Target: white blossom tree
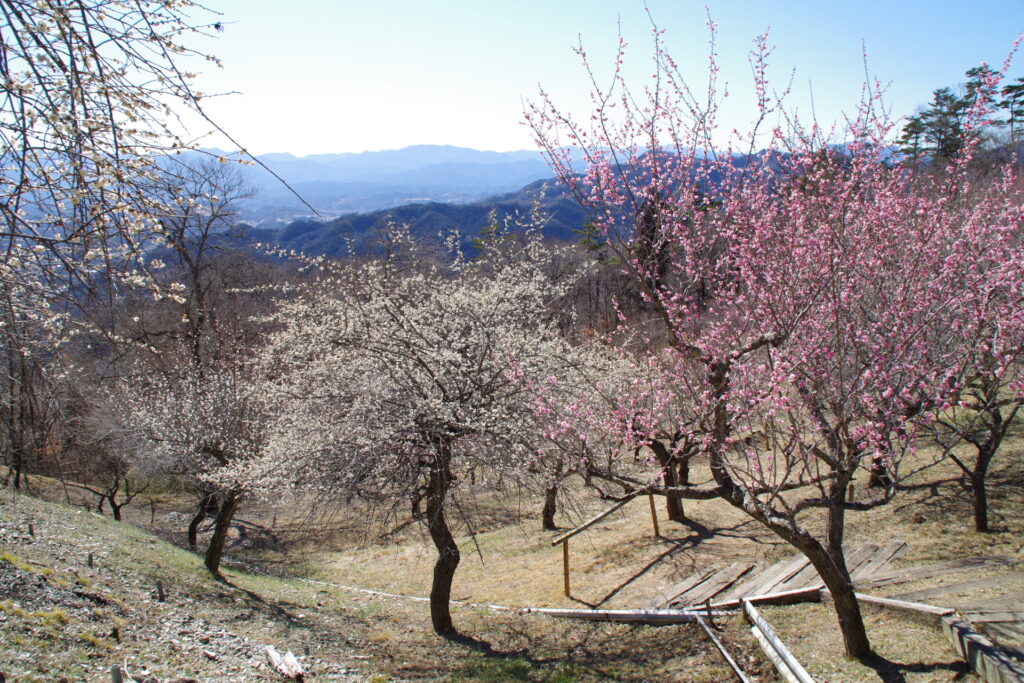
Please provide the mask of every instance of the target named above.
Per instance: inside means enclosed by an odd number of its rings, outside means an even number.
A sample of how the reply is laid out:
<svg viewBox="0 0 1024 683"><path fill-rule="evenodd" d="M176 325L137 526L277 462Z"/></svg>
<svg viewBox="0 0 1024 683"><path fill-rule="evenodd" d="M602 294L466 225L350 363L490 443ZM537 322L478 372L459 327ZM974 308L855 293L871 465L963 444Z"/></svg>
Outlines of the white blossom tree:
<svg viewBox="0 0 1024 683"><path fill-rule="evenodd" d="M49 393L48 376L54 349L68 339L76 308L90 293L108 295L125 285L155 286L138 259L141 243L150 235L159 218L169 213L165 198L149 191L152 179L160 174L160 159L196 145L179 118L188 110L205 119L190 67L193 61L217 61L188 47L189 39L219 28L214 15L190 0L42 0L1 0L0 5L0 228L0 323L4 328L0 357L4 369L0 433L10 465L20 469L38 446L53 411L40 411L39 397Z"/></svg>
<svg viewBox="0 0 1024 683"><path fill-rule="evenodd" d="M521 477L536 452L536 426L522 384L509 375L511 358L520 377L541 375L552 348L562 344L555 305L569 285L569 278L559 281L543 268L550 261L537 238L519 247L509 240L503 256L443 266L425 261L422 247L415 245L404 231L394 230L382 249L387 255L362 265L318 264L324 269L319 284L283 306L276 318L283 328L272 340L267 360L281 369L282 414L271 435L259 473L326 495L384 501L425 500L423 521L438 552L430 597L432 627L443 636L456 634L449 609L451 584L461 556L445 514L454 490L465 473L473 468L499 476Z"/></svg>
<svg viewBox="0 0 1024 683"><path fill-rule="evenodd" d="M134 443L128 458L146 475L173 475L192 483L197 489L219 493L221 499L212 537L205 553L205 564L212 573L218 573L228 531L238 506L250 491L250 480L247 470L261 454L266 442L272 407L265 398L264 387L253 363L226 362L214 367L201 367L182 362L176 373L153 373L145 366L142 373L122 380L113 392L121 416L119 428L131 438L121 437L121 441Z"/></svg>

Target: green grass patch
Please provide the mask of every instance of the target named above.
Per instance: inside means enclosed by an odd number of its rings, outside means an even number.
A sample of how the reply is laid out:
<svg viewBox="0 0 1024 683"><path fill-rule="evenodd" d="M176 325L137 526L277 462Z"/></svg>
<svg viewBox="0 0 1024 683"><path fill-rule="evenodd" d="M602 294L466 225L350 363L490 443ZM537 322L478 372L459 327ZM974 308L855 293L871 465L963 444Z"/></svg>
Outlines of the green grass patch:
<svg viewBox="0 0 1024 683"><path fill-rule="evenodd" d="M515 681L537 683L573 683L580 680L580 676L573 664L561 663L553 667L538 664L521 657L511 657L507 658L489 658L476 661L463 671L453 677L454 681L475 681L483 683L502 683L506 681Z"/></svg>
<svg viewBox="0 0 1024 683"><path fill-rule="evenodd" d="M35 566L23 559L10 553L0 553L0 562L5 562L20 570L34 573L49 577L54 576L54 571L47 567Z"/></svg>

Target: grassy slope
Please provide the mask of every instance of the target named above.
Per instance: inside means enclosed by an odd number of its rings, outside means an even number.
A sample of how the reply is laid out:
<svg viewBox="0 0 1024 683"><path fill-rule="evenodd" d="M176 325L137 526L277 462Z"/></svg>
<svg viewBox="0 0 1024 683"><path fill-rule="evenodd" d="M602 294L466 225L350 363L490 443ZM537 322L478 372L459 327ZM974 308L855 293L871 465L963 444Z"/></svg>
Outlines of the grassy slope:
<svg viewBox="0 0 1024 683"><path fill-rule="evenodd" d="M106 680L105 670L120 662L134 674L146 672L162 680L185 677L207 680L278 680L263 664L264 645L295 651L316 680L433 679L501 681L644 680L725 680L728 670L698 630L688 625L658 628L582 624L472 608L456 609L456 621L477 643L451 643L431 634L424 604L345 591L300 580L275 578L228 570L223 584L205 574L200 558L132 526L66 506L4 491L0 497L0 573L26 587L0 601L0 672L16 680ZM756 676L765 668L765 661L750 646L738 622L724 636ZM162 582L167 601L157 601L156 581Z"/></svg>

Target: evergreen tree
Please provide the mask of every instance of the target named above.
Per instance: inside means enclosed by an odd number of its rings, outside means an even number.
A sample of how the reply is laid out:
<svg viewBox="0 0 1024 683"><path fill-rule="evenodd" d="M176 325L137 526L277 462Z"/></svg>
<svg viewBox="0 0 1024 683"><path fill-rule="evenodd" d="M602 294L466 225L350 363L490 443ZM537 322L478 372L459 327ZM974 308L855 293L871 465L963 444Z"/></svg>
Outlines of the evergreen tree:
<svg viewBox="0 0 1024 683"><path fill-rule="evenodd" d="M967 131L968 118L980 98L993 102L999 92L997 86L998 74L985 64L964 72L968 79L958 94L953 88L945 87L934 90L932 101L915 115L908 118L899 141L902 150L915 164L922 155L939 165L948 164L958 156L966 144L981 131ZM1019 116L1024 106L1024 83L1016 96ZM1002 122L989 122L988 126L1002 125ZM1004 102L999 102L997 106L1004 107Z"/></svg>
<svg viewBox="0 0 1024 683"><path fill-rule="evenodd" d="M1000 92L1004 98L998 102L999 107L1006 110L1008 117L1007 122L1009 127L1011 148L1016 159L1018 151L1019 124L1024 117L1024 76L1014 82L1002 88Z"/></svg>

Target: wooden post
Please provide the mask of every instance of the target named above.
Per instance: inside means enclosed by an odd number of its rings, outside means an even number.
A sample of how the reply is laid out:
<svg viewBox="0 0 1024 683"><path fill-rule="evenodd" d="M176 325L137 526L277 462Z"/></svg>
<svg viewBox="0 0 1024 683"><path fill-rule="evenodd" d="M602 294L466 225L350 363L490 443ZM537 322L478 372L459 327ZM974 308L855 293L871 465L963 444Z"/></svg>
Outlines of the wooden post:
<svg viewBox="0 0 1024 683"><path fill-rule="evenodd" d="M163 583L159 580L156 581L157 599L158 602L165 602L166 598Z"/></svg>
<svg viewBox="0 0 1024 683"><path fill-rule="evenodd" d="M848 487L847 494L847 502L854 503L855 491L855 485L851 482Z"/></svg>
<svg viewBox="0 0 1024 683"><path fill-rule="evenodd" d="M89 552L87 558L87 564L90 569L94 567L94 557L92 552Z"/></svg>
<svg viewBox="0 0 1024 683"><path fill-rule="evenodd" d="M563 570L564 592L564 596L570 596L569 558L569 539L565 538L562 543L563 549Z"/></svg>
<svg viewBox="0 0 1024 683"><path fill-rule="evenodd" d="M648 492L648 496L655 537L658 538L660 537L660 531L657 516L656 508L653 494L649 493Z"/></svg>

